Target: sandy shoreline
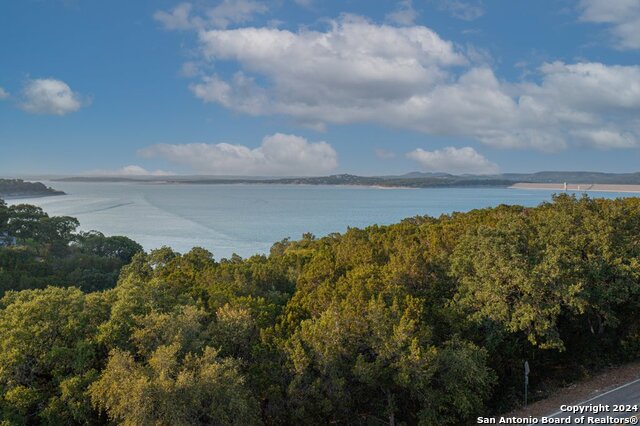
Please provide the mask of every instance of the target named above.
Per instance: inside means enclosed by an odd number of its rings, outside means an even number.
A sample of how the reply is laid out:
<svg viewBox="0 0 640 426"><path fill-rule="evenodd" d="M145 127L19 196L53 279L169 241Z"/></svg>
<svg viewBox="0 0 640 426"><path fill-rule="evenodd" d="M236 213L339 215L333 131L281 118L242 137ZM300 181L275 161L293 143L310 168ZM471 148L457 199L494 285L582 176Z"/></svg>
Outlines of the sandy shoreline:
<svg viewBox="0 0 640 426"><path fill-rule="evenodd" d="M633 193L640 193L640 185L614 184L566 184L566 191L595 192L610 192ZM531 189L550 190L565 191L565 183L517 183L509 187L516 189Z"/></svg>

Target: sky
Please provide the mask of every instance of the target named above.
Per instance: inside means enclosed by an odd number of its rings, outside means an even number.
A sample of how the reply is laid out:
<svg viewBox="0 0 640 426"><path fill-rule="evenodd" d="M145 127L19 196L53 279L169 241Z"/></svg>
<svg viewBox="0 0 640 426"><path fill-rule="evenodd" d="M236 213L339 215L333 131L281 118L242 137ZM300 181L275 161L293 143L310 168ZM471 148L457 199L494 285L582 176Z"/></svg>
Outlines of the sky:
<svg viewBox="0 0 640 426"><path fill-rule="evenodd" d="M195 0L188 2L161 0L3 0L0 4L0 175L58 174L143 175L188 174L262 176L322 175L345 173L368 175L400 174L413 171L485 174L550 170L640 172L640 0Z"/></svg>

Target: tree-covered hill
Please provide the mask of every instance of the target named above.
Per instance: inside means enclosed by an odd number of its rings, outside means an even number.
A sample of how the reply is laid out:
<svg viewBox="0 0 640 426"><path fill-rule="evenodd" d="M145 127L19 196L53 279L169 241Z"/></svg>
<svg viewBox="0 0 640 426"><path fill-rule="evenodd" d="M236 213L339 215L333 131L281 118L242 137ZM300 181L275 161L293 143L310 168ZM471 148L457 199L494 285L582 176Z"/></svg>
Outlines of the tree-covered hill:
<svg viewBox="0 0 640 426"><path fill-rule="evenodd" d="M477 416L501 412L521 402L523 361L530 362L532 394L541 395L549 383L572 379L587 370L640 357L640 199L578 199L563 195L538 207L503 206L438 217L412 217L392 226L373 226L318 238L308 234L298 241L284 240L273 245L269 256L215 260L212 254L198 247L182 255L165 248L146 253L138 252L122 270L115 288L85 292L61 283L51 287L7 292L0 302L0 415L7 424L249 425L254 424L381 424L464 425ZM97 254L112 253L98 234L95 245L71 239L57 248ZM18 234L22 212L9 212L11 232ZM52 236L43 230L35 233L47 248ZM56 235L75 235L61 227Z"/></svg>
<svg viewBox="0 0 640 426"><path fill-rule="evenodd" d="M231 184L251 184L304 185L345 185L416 188L447 187L505 187L513 184L514 182L500 177L472 176L434 175L412 177L408 176L392 177L369 177L344 174L318 177L263 178L248 177L244 178L212 177L201 176L191 177L187 176L165 177L160 178L154 177L121 177L105 176L93 177L87 176L63 178L57 179L58 181L73 182L156 182L174 184L193 184L208 185Z"/></svg>
<svg viewBox="0 0 640 426"><path fill-rule="evenodd" d="M444 173L428 173L414 172L396 176L360 176L349 174L343 174L315 177L258 178L254 177L187 176L156 177L142 176L138 177L96 176L87 176L60 178L55 180L61 181L82 182L156 182L178 184L272 184L288 185L293 184L316 185L347 185L418 188L467 187L507 187L517 183L560 183L567 182L575 184L640 184L640 173L613 173L569 171L545 171L533 173L509 173L493 175L455 175Z"/></svg>
<svg viewBox="0 0 640 426"><path fill-rule="evenodd" d="M0 179L0 197L24 197L37 196L60 195L64 195L64 192L56 190L47 186L40 182L30 182L19 179Z"/></svg>

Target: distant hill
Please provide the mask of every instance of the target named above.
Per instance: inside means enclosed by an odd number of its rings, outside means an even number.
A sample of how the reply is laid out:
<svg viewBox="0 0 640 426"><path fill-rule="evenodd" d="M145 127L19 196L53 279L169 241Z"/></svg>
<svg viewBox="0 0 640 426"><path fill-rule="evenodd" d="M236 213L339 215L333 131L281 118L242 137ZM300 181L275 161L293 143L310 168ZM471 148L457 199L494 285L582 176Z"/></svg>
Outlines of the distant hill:
<svg viewBox="0 0 640 426"><path fill-rule="evenodd" d="M0 198L15 197L30 197L41 196L62 195L66 194L62 191L59 191L47 186L40 182L30 182L19 179L0 179Z"/></svg>
<svg viewBox="0 0 640 426"><path fill-rule="evenodd" d="M538 183L560 183L565 182L570 183L583 184L640 184L640 172L630 173L617 173L585 172L581 171L573 172L551 171L536 172L538 173L524 174L511 173L500 175L504 178L511 181Z"/></svg>
<svg viewBox="0 0 640 426"><path fill-rule="evenodd" d="M341 174L318 177L298 177L276 178L191 176L153 177L71 177L54 179L60 181L89 182L147 182L183 184L295 184L318 185L346 185L419 188L438 187L505 187L517 183L561 183L565 182L575 184L640 184L640 172L634 173L571 172L559 171L543 171L535 173L509 173L493 175L455 175L444 173L433 173L413 172L396 176L360 176L348 174Z"/></svg>
<svg viewBox="0 0 640 426"><path fill-rule="evenodd" d="M476 176L455 176L451 175L437 176L411 177L405 176L369 177L346 174L317 177L274 178L270 179L250 178L185 177L164 177L160 179L115 177L75 177L58 179L58 181L87 182L155 182L179 184L270 184L293 185L344 185L367 186L396 187L422 188L433 187L453 187L486 186L501 187L510 185L514 182L499 178Z"/></svg>

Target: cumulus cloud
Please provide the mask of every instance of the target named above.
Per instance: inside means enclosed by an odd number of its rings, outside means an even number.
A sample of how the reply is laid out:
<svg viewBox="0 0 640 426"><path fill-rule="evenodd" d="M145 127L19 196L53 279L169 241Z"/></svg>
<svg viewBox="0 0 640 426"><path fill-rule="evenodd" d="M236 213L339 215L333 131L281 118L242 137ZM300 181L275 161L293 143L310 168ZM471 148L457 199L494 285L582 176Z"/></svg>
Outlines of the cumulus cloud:
<svg viewBox="0 0 640 426"><path fill-rule="evenodd" d="M168 176L175 175L175 173L159 170L150 171L138 165L129 165L119 169L113 170L97 170L86 172L85 175L98 176L120 176L124 177L149 176Z"/></svg>
<svg viewBox="0 0 640 426"><path fill-rule="evenodd" d="M409 26L414 24L418 16L417 11L413 7L412 0L403 0L398 3L396 10L386 15L386 19L391 22L400 25Z"/></svg>
<svg viewBox="0 0 640 426"><path fill-rule="evenodd" d="M78 110L86 103L79 94L73 92L69 86L63 81L50 78L46 79L36 79L28 81L23 90L20 107L27 112L39 114L64 115Z"/></svg>
<svg viewBox="0 0 640 426"><path fill-rule="evenodd" d="M608 65L594 62L568 63L558 62L542 64L532 76L535 80L514 83L499 79L486 61L479 61L466 49L461 49L424 26L377 24L358 16L344 15L330 22L325 30L300 29L296 31L265 27L198 30L200 62L214 66L222 62L232 70L230 74L201 75L190 84L190 89L198 99L254 116L279 115L290 117L300 124L319 130L330 124L370 123L431 134L469 138L499 148L530 148L552 152L574 145L601 148L627 148L637 146L640 139L640 67Z"/></svg>
<svg viewBox="0 0 640 426"><path fill-rule="evenodd" d="M226 143L210 144L201 143L183 144L159 144L141 150L139 154L145 157L162 157L174 163L188 166L198 173L221 175L273 176L294 175L317 175L333 171L337 166L337 155L334 149L326 142L309 142L304 138L299 136L277 133L263 139L259 147L253 149L243 145L235 145Z"/></svg>
<svg viewBox="0 0 640 426"><path fill-rule="evenodd" d="M464 174L496 174L499 170L498 165L490 161L471 147L458 148L452 147L447 147L442 149L431 151L427 151L420 148L408 153L407 157L419 163L425 171L434 172L442 172Z"/></svg>
<svg viewBox="0 0 640 426"><path fill-rule="evenodd" d="M0 88L0 100L6 99L10 96L8 92L1 87Z"/></svg>
<svg viewBox="0 0 640 426"><path fill-rule="evenodd" d="M585 22L604 24L609 25L611 33L615 39L616 47L623 49L640 49L640 20L640 3L636 0L580 0L581 15L580 19Z"/></svg>
<svg viewBox="0 0 640 426"><path fill-rule="evenodd" d="M485 12L483 4L481 0L439 0L440 9L445 11L454 17L462 20L471 21L480 18Z"/></svg>
<svg viewBox="0 0 640 426"><path fill-rule="evenodd" d="M256 15L268 13L268 7L263 3L252 0L223 0L215 6L204 9L202 16L194 14L194 6L190 3L181 3L169 12L165 11L158 11L154 13L154 18L163 25L165 29L172 30L186 30L193 29L202 30L208 28L227 28L229 25L243 23L253 20Z"/></svg>
<svg viewBox="0 0 640 426"><path fill-rule="evenodd" d="M345 16L331 23L331 28L326 32L301 29L297 32L272 28L247 28L203 31L199 33L202 54L207 62L236 61L241 69L228 81L217 75L206 77L190 87L196 96L207 102L215 102L236 110L257 115L273 113L291 115L304 124L317 125L326 122L350 122L367 119L371 113L389 103L397 103L410 98L418 87L422 91L446 80L447 75L443 68L467 64L466 58L455 50L453 43L442 40L436 33L425 27L397 27L385 25L378 26L355 16ZM256 83L255 74L268 82L266 86Z"/></svg>

